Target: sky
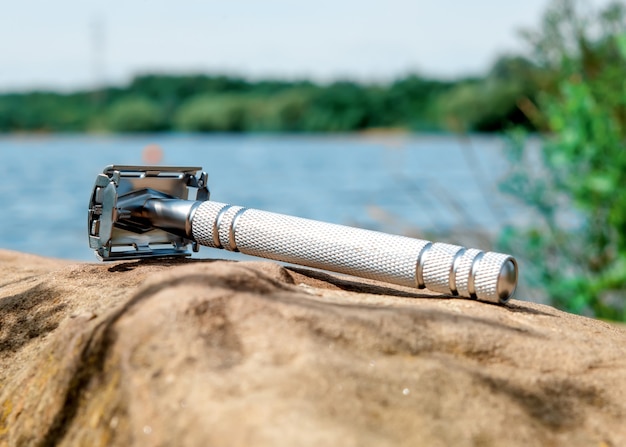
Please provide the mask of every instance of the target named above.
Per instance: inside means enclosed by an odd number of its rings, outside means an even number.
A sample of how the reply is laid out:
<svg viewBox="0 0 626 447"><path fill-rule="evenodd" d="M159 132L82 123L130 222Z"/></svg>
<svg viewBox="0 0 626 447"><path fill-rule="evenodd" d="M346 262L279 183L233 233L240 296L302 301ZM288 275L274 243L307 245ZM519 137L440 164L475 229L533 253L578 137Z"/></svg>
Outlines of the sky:
<svg viewBox="0 0 626 447"><path fill-rule="evenodd" d="M91 87L100 84L123 84L138 74L154 72L167 73L199 72L239 75L254 78L267 77L288 79L310 78L321 82L345 78L369 81L383 81L414 73L447 78L484 73L500 54L525 50L518 29L537 27L549 0L282 0L179 0L175 1L141 0L0 0L0 91L46 88L68 90Z"/></svg>

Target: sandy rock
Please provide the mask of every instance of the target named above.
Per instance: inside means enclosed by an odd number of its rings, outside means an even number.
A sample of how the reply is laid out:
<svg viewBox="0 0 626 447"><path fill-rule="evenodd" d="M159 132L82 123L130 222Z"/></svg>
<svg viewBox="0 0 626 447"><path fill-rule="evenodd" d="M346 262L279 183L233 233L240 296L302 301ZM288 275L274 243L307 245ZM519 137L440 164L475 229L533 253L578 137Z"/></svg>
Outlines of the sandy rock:
<svg viewBox="0 0 626 447"><path fill-rule="evenodd" d="M270 262L184 261L146 261L109 264L68 263L0 250L0 445L178 446L197 445L226 446L334 445L349 446L499 446L503 445L626 446L626 331L606 323L563 313L549 307L517 301L503 307L461 299L450 299L389 285L301 269L284 268Z"/></svg>

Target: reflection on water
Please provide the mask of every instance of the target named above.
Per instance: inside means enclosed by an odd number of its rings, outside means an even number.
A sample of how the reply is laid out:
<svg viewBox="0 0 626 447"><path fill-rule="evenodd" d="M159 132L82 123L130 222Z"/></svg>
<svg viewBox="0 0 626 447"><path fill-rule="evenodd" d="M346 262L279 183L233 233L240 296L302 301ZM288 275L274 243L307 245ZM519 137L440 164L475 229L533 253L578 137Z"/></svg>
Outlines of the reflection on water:
<svg viewBox="0 0 626 447"><path fill-rule="evenodd" d="M93 255L87 244L86 217L88 200L95 177L107 164L141 164L146 155L162 158L161 163L168 165L201 166L209 172L209 184L214 200L320 220L416 236L434 232L483 232L494 234L507 222L522 215L519 208L497 192L497 184L507 170L502 141L495 137L474 137L470 146L451 136L416 135L412 136L377 136L151 135L126 137L104 136L0 137L0 247L68 259L93 260ZM199 252L201 257L224 256L207 250Z"/></svg>

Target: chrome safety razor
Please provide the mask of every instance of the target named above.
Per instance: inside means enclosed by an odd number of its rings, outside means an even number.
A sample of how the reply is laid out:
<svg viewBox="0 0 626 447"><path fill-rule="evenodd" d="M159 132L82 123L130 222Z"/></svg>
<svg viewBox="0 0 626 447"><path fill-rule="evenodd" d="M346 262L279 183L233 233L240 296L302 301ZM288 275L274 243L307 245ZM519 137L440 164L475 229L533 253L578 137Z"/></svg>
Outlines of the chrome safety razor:
<svg viewBox="0 0 626 447"><path fill-rule="evenodd" d="M103 261L164 256L189 256L189 245L197 252L199 245L235 251L264 258L413 287L422 288L448 295L459 296L503 304L513 295L517 282L517 261L509 255L423 240L295 217L210 201L206 173L199 167L123 166L107 166L96 179L89 204L88 225L90 246Z"/></svg>

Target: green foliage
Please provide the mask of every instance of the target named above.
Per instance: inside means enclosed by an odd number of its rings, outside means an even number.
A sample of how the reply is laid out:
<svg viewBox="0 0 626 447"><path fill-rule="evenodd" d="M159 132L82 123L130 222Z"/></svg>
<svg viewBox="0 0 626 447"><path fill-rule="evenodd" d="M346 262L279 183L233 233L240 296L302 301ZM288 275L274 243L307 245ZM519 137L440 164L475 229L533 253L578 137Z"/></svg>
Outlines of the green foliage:
<svg viewBox="0 0 626 447"><path fill-rule="evenodd" d="M339 82L319 90L317 94L313 97L304 121L305 130L312 131L322 131L327 130L332 132L356 130L369 127L369 97L362 87L350 82Z"/></svg>
<svg viewBox="0 0 626 447"><path fill-rule="evenodd" d="M250 99L244 96L230 95L205 95L207 94L194 97L180 107L177 112L175 118L175 128L179 130L197 132L219 131L224 132L234 132L244 130L247 110L250 104Z"/></svg>
<svg viewBox="0 0 626 447"><path fill-rule="evenodd" d="M528 129L533 129L535 124L519 104L523 102L534 101L539 88L547 81L548 77L543 70L529 60L519 56L504 56L497 60L486 77L478 79L469 79L459 82L437 98L438 113L447 128L459 132L475 131L486 132L508 129L518 125Z"/></svg>
<svg viewBox="0 0 626 447"><path fill-rule="evenodd" d="M526 95L522 87L516 83L491 80L493 81L469 82L458 85L439 98L440 103L439 107L442 117L449 128L459 131L494 131L502 128L502 118L506 117L507 126L523 123L527 120L517 106L518 99Z"/></svg>
<svg viewBox="0 0 626 447"><path fill-rule="evenodd" d="M442 95L452 88L456 83L427 79L412 75L394 82L379 100L380 107L377 107L377 119L381 126L398 125L417 130L442 130L437 103Z"/></svg>
<svg viewBox="0 0 626 447"><path fill-rule="evenodd" d="M160 130L164 127L163 118L163 114L157 103L144 97L127 97L117 101L110 106L106 113L107 121L110 129L117 132L148 132Z"/></svg>
<svg viewBox="0 0 626 447"><path fill-rule="evenodd" d="M251 103L246 116L247 129L254 131L271 131L296 132L305 130L305 124L310 108L310 103L314 90L310 88L294 88L272 95L270 100L258 100Z"/></svg>
<svg viewBox="0 0 626 447"><path fill-rule="evenodd" d="M0 96L0 131L20 130L25 131L72 131L84 129L94 111L89 102L85 100L85 95L79 94L64 95L50 92L34 92L27 95L11 94Z"/></svg>
<svg viewBox="0 0 626 447"><path fill-rule="evenodd" d="M465 82L443 82L412 75L384 85L365 84L349 81L336 82L328 85L319 85L306 81L263 80L254 82L236 77L197 75L144 75L137 77L126 87L109 88L66 95L50 92L41 92L0 95L0 132L21 131L101 131L130 132L172 130L199 131L348 132L372 128L389 127L420 130L455 130L454 121L440 114L460 115L465 130L500 130L525 119L516 106L517 95L527 92L518 85L526 85L516 73L525 76L524 71L513 67L506 79L499 79L494 90L492 81L484 80L490 93L487 97L483 88L464 91ZM480 110L489 111L487 118L473 119L476 104L480 104Z"/></svg>
<svg viewBox="0 0 626 447"><path fill-rule="evenodd" d="M626 85L623 79L626 68L626 53L623 48L626 31L625 15L622 6L610 5L598 14L582 13L581 6L569 0L555 1L546 15L543 32L531 33L539 62L557 71L557 89L547 93L539 104L553 134L544 140L538 160L529 159L528 151L522 150L526 143L517 139L512 146L514 172L506 184L509 191L525 201L536 211L540 224L530 230L508 230L503 236L503 242L530 261L529 278L533 285L543 289L554 304L567 310L609 319L626 321L626 132Z"/></svg>

